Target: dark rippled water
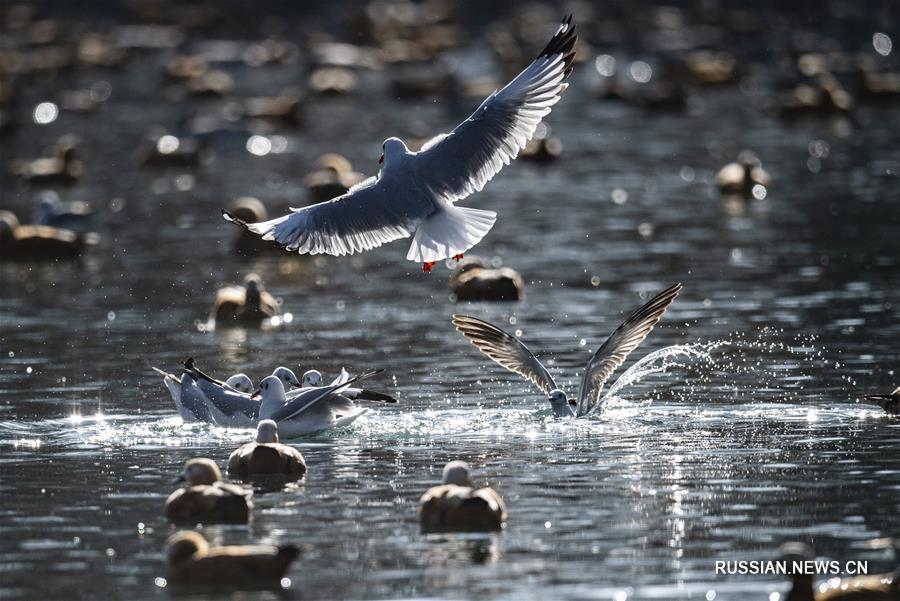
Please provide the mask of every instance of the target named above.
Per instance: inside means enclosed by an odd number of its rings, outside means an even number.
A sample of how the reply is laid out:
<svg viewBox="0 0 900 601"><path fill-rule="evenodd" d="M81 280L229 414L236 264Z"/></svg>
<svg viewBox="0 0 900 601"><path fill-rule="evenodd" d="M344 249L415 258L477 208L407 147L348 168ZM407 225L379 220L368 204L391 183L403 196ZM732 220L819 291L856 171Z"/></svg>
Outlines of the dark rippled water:
<svg viewBox="0 0 900 601"><path fill-rule="evenodd" d="M893 566L889 552L864 549L866 539L900 535L900 422L857 400L867 391L892 389L900 379L900 204L898 108L863 108L848 131L825 120L782 124L759 110L759 99L730 88L697 94L683 113L656 113L591 98L592 66L582 64L548 124L566 147L563 159L547 167L516 161L466 204L498 210L500 220L476 251L520 270L528 283L525 301L514 305L452 304L443 265L427 276L405 260L404 242L353 258L268 257L240 263L230 253L234 230L217 213L234 196L252 195L280 208L303 201L302 173L325 151L343 152L359 170L374 174L383 137L449 129L460 116L429 102L390 102L380 78L364 79L360 95L307 104L307 128L278 130L288 141L286 153L259 157L245 151L246 134L223 135L211 164L192 170L135 168L129 155L150 124L173 126L186 108L159 100L153 78L134 71L94 74L112 82L113 97L90 116L63 114L51 126L24 125L2 145L28 157L63 133L77 130L83 141L87 175L66 197L126 204L102 220L102 243L77 264L0 264L0 529L0 597L11 599L165 599L163 543L172 530L161 508L183 461L202 454L220 461L252 432L183 425L151 364L173 370L189 355L217 375L244 370L257 379L279 364L324 370L385 368L380 386L403 401L396 407L377 407L349 428L295 441L311 468L299 487L258 495L251 525L203 528L213 542L296 542L304 549L284 592L246 593L239 598L763 599L787 586L775 577L716 576L715 560L772 559L780 542L797 539L813 542L822 556L869 561L872 572ZM673 365L619 390L606 411L578 423L553 420L542 397L480 355L449 326L450 314L461 311L508 325L545 356L571 390L589 354L642 298L676 280L685 290L634 358L670 345L686 345L700 355L672 357ZM415 518L416 501L452 458L463 458L506 499L511 515L506 531L492 536L421 536ZM217 286L237 280L254 269L294 319L281 329L198 332ZM746 146L760 154L774 181L763 201L722 201L710 182L717 168ZM33 193L3 174L4 204L26 211ZM272 67L253 76L255 93L291 80L289 67ZM25 114L54 88L39 82L23 86ZM808 168L810 141L825 140L830 151L816 174ZM156 73L164 61L149 56L145 72ZM612 202L613 190L625 191L625 202Z"/></svg>

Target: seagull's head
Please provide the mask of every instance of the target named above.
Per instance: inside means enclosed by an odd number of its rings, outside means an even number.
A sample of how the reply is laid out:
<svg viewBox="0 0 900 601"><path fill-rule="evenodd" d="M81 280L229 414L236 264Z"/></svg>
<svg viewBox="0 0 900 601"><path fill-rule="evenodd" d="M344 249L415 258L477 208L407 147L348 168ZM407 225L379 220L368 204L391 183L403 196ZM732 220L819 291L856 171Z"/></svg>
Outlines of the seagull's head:
<svg viewBox="0 0 900 601"><path fill-rule="evenodd" d="M303 374L302 379L302 383L303 387L317 387L322 386L322 374L317 370L308 370Z"/></svg>
<svg viewBox="0 0 900 601"><path fill-rule="evenodd" d="M279 366L273 371L272 375L278 378L282 383L284 390L288 390L292 388L297 388L301 387L301 384L294 372L290 369L283 366Z"/></svg>
<svg viewBox="0 0 900 601"><path fill-rule="evenodd" d="M383 153L378 164L385 165L395 157L399 156L408 152L407 148L403 141L395 137L390 137L383 142Z"/></svg>
<svg viewBox="0 0 900 601"><path fill-rule="evenodd" d="M555 416L558 417L562 417L571 416L573 413L570 407L566 393L559 389L554 389L549 394L549 400Z"/></svg>
<svg viewBox="0 0 900 601"><path fill-rule="evenodd" d="M230 376L226 381L227 384L236 391L249 394L253 389L252 381L244 372Z"/></svg>
<svg viewBox="0 0 900 601"><path fill-rule="evenodd" d="M259 387L251 396L252 399L261 399L259 413L261 420L269 416L286 402L285 389L283 383L277 376L271 375L263 379L260 383Z"/></svg>

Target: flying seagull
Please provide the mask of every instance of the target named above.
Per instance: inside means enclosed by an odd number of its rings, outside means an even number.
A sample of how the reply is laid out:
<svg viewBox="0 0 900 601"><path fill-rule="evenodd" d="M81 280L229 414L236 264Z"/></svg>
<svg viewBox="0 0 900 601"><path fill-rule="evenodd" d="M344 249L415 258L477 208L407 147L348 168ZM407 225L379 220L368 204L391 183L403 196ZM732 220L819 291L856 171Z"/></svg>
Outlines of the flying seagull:
<svg viewBox="0 0 900 601"><path fill-rule="evenodd" d="M400 138L391 137L384 141L380 173L351 188L346 194L329 201L298 209L276 219L249 224L223 209L223 217L266 240L270 240L289 251L340 256L366 251L398 239L413 237L406 259L424 264L423 271L428 272L437 261L449 258L462 258L464 252L479 242L493 226L497 215L492 211L456 206L456 202L481 189L526 146L542 118L549 113L569 84L564 83L572 69L576 37L571 15L564 19L554 36L531 64L503 88L489 96L472 115L448 134L441 134L431 139L417 152L411 152Z"/></svg>
<svg viewBox="0 0 900 601"><path fill-rule="evenodd" d="M507 369L524 377L534 383L543 392L548 395L555 417L579 417L587 415L599 404L601 389L610 376L640 344L649 334L681 289L681 284L675 284L660 292L628 317L610 336L588 361L579 391L577 402L569 400L565 392L559 389L549 372L520 340L486 321L470 316L457 314L452 316L452 323L472 344L488 357Z"/></svg>

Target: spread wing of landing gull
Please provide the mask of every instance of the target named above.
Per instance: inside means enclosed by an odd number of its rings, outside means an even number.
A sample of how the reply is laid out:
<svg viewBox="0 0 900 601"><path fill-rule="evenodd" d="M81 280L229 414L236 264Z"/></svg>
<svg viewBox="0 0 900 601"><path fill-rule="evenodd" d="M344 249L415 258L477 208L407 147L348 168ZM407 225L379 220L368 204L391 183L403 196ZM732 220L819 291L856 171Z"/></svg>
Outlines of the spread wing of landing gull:
<svg viewBox="0 0 900 601"><path fill-rule="evenodd" d="M558 388L551 375L535 356L520 340L488 322L474 317L463 315L453 315L452 320L453 325L477 348L488 357L507 369L524 377L535 384L541 391L548 395L554 390Z"/></svg>
<svg viewBox="0 0 900 601"><path fill-rule="evenodd" d="M600 399L600 393L605 383L614 371L624 362L628 355L638 347L649 334L662 317L668 307L678 295L681 288L681 284L675 284L659 293L628 317L610 336L591 358L586 367L579 391L577 410L579 416L589 414Z"/></svg>
<svg viewBox="0 0 900 601"><path fill-rule="evenodd" d="M527 347L517 338L488 322L471 316L457 314L452 317L452 323L469 341L485 355L507 369L524 377L535 384L548 396L555 415L559 417L579 417L591 414L599 404L602 387L610 376L641 343L649 334L681 290L681 284L674 284L657 294L632 314L617 328L594 354L587 364L579 391L578 401L575 409L565 393L559 390L550 374Z"/></svg>
<svg viewBox="0 0 900 601"><path fill-rule="evenodd" d="M564 19L553 37L533 62L503 88L490 95L472 115L448 134L441 134L428 142L417 152L410 152L401 140L389 137L383 144L382 168L379 174L353 187L344 195L329 201L302 208L272 220L248 224L223 209L223 217L249 231L290 251L313 254L348 255L369 250L398 239L413 237L406 259L423 263L427 272L436 261L460 256L481 240L493 226L496 216L495 212L458 206L454 203L480 190L525 147L542 119L558 101L566 88L574 57L575 29L570 16Z"/></svg>

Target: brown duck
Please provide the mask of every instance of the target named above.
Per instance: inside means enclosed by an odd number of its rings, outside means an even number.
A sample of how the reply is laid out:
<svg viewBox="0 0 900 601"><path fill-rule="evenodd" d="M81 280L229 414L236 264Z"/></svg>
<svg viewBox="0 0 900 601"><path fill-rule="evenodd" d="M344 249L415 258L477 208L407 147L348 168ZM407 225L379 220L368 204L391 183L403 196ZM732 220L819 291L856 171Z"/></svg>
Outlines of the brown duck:
<svg viewBox="0 0 900 601"><path fill-rule="evenodd" d="M166 500L166 515L170 521L178 523L246 523L249 519L249 513L252 506L250 499L251 493L238 486L222 482L220 469L211 459L198 458L187 461L183 474L175 482L187 481L188 486L174 491Z"/></svg>
<svg viewBox="0 0 900 601"><path fill-rule="evenodd" d="M524 280L518 272L510 268L506 267L495 269L488 268L479 257L469 257L461 262L451 275L449 283L452 291L458 301L517 301L522 299L524 295Z"/></svg>
<svg viewBox="0 0 900 601"><path fill-rule="evenodd" d="M72 231L48 226L30 225L21 225L15 215L9 211L0 211L0 260L51 260L72 259L80 257L85 247L85 239Z"/></svg>
<svg viewBox="0 0 900 601"><path fill-rule="evenodd" d="M264 289L262 282L259 276L255 274L250 274L245 277L243 286L227 286L217 291L216 298L210 315L217 325L238 325L259 326L266 319L276 316L280 313L280 307L278 301Z"/></svg>
<svg viewBox="0 0 900 601"><path fill-rule="evenodd" d="M506 508L500 496L492 489L487 487L475 489L470 479L468 465L462 461L452 461L445 466L441 485L430 488L421 498L418 511L421 527L424 532L458 531L471 532L501 530L507 517Z"/></svg>
<svg viewBox="0 0 900 601"><path fill-rule="evenodd" d="M268 419L260 421L258 425L256 441L244 444L232 453L229 459L228 468L228 474L235 477L246 478L256 476L274 475L299 478L305 474L307 469L303 456L296 448L279 442L278 429L275 421Z"/></svg>
<svg viewBox="0 0 900 601"><path fill-rule="evenodd" d="M205 538L196 531L181 531L171 536L167 542L167 558L169 562L167 581L173 585L236 585L259 586L269 584L277 585L284 576L289 566L299 553L298 547L291 545L278 547L263 545L223 546L211 548Z"/></svg>

